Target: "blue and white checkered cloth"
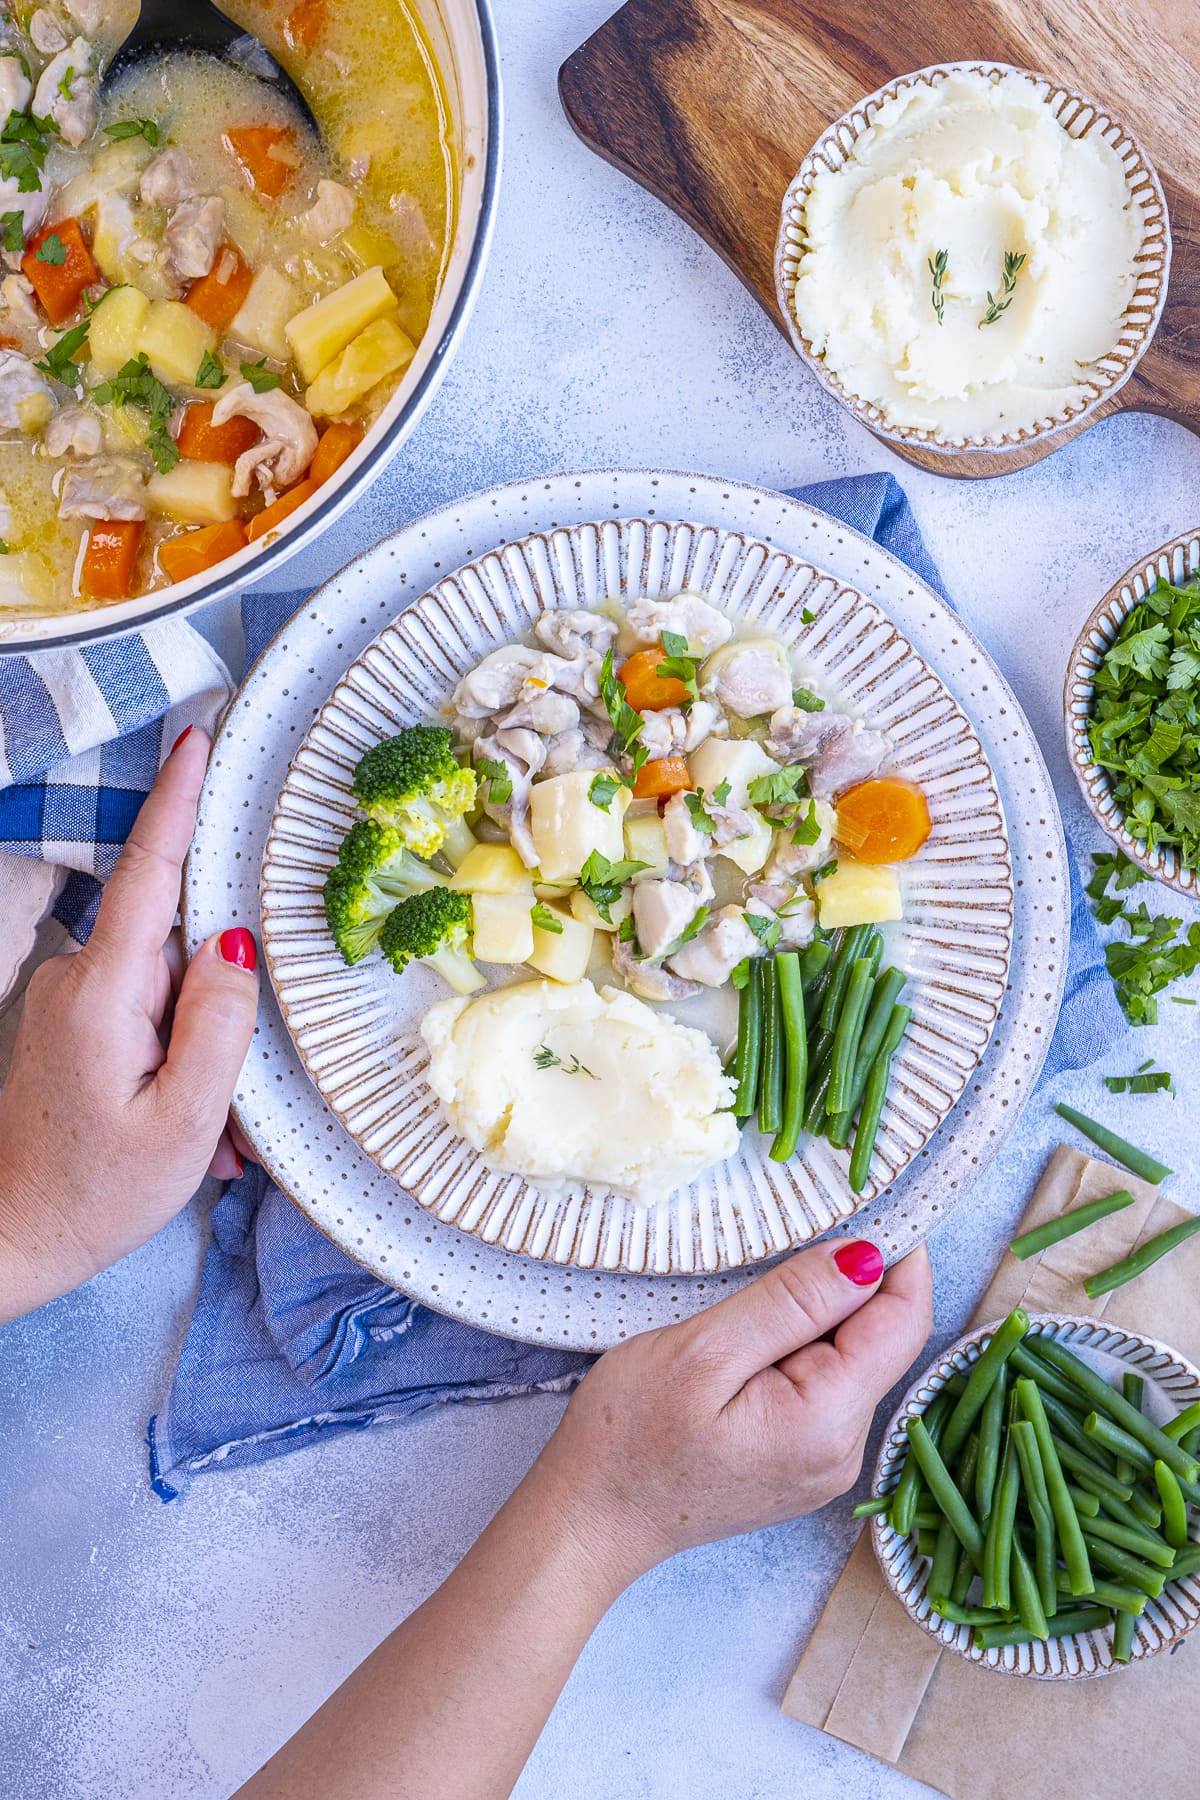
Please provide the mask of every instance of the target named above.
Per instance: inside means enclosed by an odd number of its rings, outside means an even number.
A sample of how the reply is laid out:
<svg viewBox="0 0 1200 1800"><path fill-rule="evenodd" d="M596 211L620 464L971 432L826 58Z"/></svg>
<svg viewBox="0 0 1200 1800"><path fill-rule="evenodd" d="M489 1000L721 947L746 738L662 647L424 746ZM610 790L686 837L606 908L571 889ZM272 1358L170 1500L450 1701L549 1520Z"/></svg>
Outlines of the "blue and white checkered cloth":
<svg viewBox="0 0 1200 1800"><path fill-rule="evenodd" d="M589 1358L510 1342L438 1316L383 1285L331 1243L254 1167L217 1202L197 1305L166 1405L149 1426L150 1474L156 1493L172 1500L198 1471L266 1459L332 1432L360 1429L443 1402L483 1400L571 1386L587 1368ZM0 918L15 869L41 875L41 863L69 871L55 910L79 942L90 930L100 889L159 762L188 722L211 727L230 693L227 673L202 639L186 623L168 623L80 650L0 660L0 853ZM1102 1055L1124 1028L1090 915L1072 867L1073 916L1066 1003L1050 1049L1046 1074L1083 1066ZM796 497L835 515L896 554L930 585L944 591L902 490L889 474L824 483L797 491ZM298 594L249 597L242 605L250 660L306 597Z"/></svg>

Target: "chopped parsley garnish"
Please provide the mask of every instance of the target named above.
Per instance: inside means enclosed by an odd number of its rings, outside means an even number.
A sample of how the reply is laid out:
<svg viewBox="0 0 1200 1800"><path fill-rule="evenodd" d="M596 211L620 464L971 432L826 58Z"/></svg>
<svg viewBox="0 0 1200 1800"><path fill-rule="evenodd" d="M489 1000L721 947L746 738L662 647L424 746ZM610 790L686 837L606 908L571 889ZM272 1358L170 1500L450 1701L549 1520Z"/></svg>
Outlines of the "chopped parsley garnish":
<svg viewBox="0 0 1200 1800"><path fill-rule="evenodd" d="M744 989L750 981L753 969L753 959L747 956L734 966L731 972L730 979L733 986L736 990Z"/></svg>
<svg viewBox="0 0 1200 1800"><path fill-rule="evenodd" d="M803 608L801 616L801 622L805 625L815 622L817 615L814 611L808 608Z"/></svg>
<svg viewBox="0 0 1200 1800"><path fill-rule="evenodd" d="M45 374L71 388L78 388L81 378L79 368L73 359L87 340L90 328L90 318L64 333L48 349L44 357L35 362L34 366Z"/></svg>
<svg viewBox="0 0 1200 1800"><path fill-rule="evenodd" d="M684 792L684 803L690 815L693 828L698 832L707 836L715 835L716 822L704 805L704 789Z"/></svg>
<svg viewBox="0 0 1200 1800"><path fill-rule="evenodd" d="M489 782L489 801L498 807L506 805L512 798L513 787L510 770L507 764L501 761L485 758L478 758L476 766L479 774Z"/></svg>
<svg viewBox="0 0 1200 1800"><path fill-rule="evenodd" d="M807 812L797 823L791 839L793 845L810 846L818 842L821 835L821 825L816 810L816 800L810 800Z"/></svg>
<svg viewBox="0 0 1200 1800"><path fill-rule="evenodd" d="M823 880L835 873L838 867L838 860L835 858L828 861L812 872L811 880L814 884Z"/></svg>
<svg viewBox="0 0 1200 1800"><path fill-rule="evenodd" d="M195 386L204 389L217 389L223 385L225 378L225 370L220 358L211 351L206 350L200 362L195 381Z"/></svg>
<svg viewBox="0 0 1200 1800"><path fill-rule="evenodd" d="M620 776L611 771L600 771L594 777L589 787L589 799L593 805L603 811L608 812L616 792L626 785Z"/></svg>
<svg viewBox="0 0 1200 1800"><path fill-rule="evenodd" d="M1093 903L1093 911L1101 924L1124 924L1129 940L1110 942L1105 949L1106 968L1115 985L1117 998L1128 1021L1137 1027L1157 1023L1157 995L1176 980L1200 969L1200 923L1191 923L1185 935L1177 937L1183 922L1177 917L1151 914L1143 901L1135 908L1124 906L1118 895L1137 883L1150 879L1121 853L1093 856L1094 874L1086 890ZM1115 885L1116 893L1107 892L1111 882Z"/></svg>
<svg viewBox="0 0 1200 1800"><path fill-rule="evenodd" d="M712 803L719 807L727 806L731 791L731 785L728 778L724 778L712 792Z"/></svg>
<svg viewBox="0 0 1200 1800"><path fill-rule="evenodd" d="M792 897L777 909L777 916L781 918L790 917L802 910L806 906L813 905L806 892L797 891Z"/></svg>
<svg viewBox="0 0 1200 1800"><path fill-rule="evenodd" d="M1117 1094L1128 1093L1138 1095L1165 1091L1173 1096L1175 1092L1173 1078L1168 1071L1154 1068L1152 1057L1142 1064L1134 1074L1123 1076L1104 1076L1104 1084L1110 1093Z"/></svg>
<svg viewBox="0 0 1200 1800"><path fill-rule="evenodd" d="M768 952L778 944L781 934L781 927L777 918L769 918L759 913L745 912L743 917L746 924Z"/></svg>
<svg viewBox="0 0 1200 1800"><path fill-rule="evenodd" d="M583 1065L577 1056L573 1055L569 1062L565 1062L547 1046L543 1044L534 1052L534 1063L539 1070L558 1068L567 1074L583 1073L593 1079L598 1079L590 1069Z"/></svg>
<svg viewBox="0 0 1200 1800"><path fill-rule="evenodd" d="M589 855L580 873L580 885L603 919L609 926L613 923L610 910L612 903L618 899L625 884L634 876L650 866L643 861L633 860L610 861L602 852L595 850Z"/></svg>
<svg viewBox="0 0 1200 1800"><path fill-rule="evenodd" d="M100 405L112 404L118 408L133 404L149 414L151 425L145 441L160 473L168 473L180 460L179 452L166 426L175 406L175 400L166 387L150 370L148 357L142 352L122 367L115 376L94 388L92 398Z"/></svg>
<svg viewBox="0 0 1200 1800"><path fill-rule="evenodd" d="M6 540L0 538L0 555L8 555L10 552L9 546Z"/></svg>
<svg viewBox="0 0 1200 1800"><path fill-rule="evenodd" d="M24 216L21 211L14 210L3 213L0 217L0 246L5 252L16 253L22 252L25 247Z"/></svg>
<svg viewBox="0 0 1200 1800"><path fill-rule="evenodd" d="M793 690L792 697L793 706L800 710L807 712L817 712L825 709L826 701L807 688L800 687Z"/></svg>
<svg viewBox="0 0 1200 1800"><path fill-rule="evenodd" d="M669 957L697 937L709 919L711 910L708 905L702 905L697 910L693 917L680 935L663 954L664 957Z"/></svg>
<svg viewBox="0 0 1200 1800"><path fill-rule="evenodd" d="M535 902L531 909L531 918L533 925L537 928L561 936L564 927L562 918L552 911L550 907L541 902Z"/></svg>
<svg viewBox="0 0 1200 1800"><path fill-rule="evenodd" d="M0 131L0 178L7 180L15 179L19 192L38 192L41 188L41 175L48 151L48 138L56 129L51 122L13 111Z"/></svg>
<svg viewBox="0 0 1200 1800"><path fill-rule="evenodd" d="M633 944L636 952L638 945L636 929L632 914L628 914L620 923L617 934L619 942Z"/></svg>
<svg viewBox="0 0 1200 1800"><path fill-rule="evenodd" d="M50 233L41 242L35 254L35 261L51 266L62 266L66 260L66 249L60 237L55 233Z"/></svg>
<svg viewBox="0 0 1200 1800"><path fill-rule="evenodd" d="M152 147L157 147L160 136L159 129L156 123L150 119L130 120L117 121L104 127L105 134L114 142L125 140L140 136Z"/></svg>
<svg viewBox="0 0 1200 1800"><path fill-rule="evenodd" d="M751 802L757 808L787 805L795 802L799 796L797 790L806 777L806 768L802 765L792 765L752 779L748 785L748 795Z"/></svg>
<svg viewBox="0 0 1200 1800"><path fill-rule="evenodd" d="M70 101L72 97L71 85L75 77L76 72L73 66L68 66L64 74L60 79L57 85L57 91L65 100Z"/></svg>
<svg viewBox="0 0 1200 1800"><path fill-rule="evenodd" d="M649 758L645 747L635 742L644 728L644 719L628 702L624 685L614 670L612 647L605 652L599 679L600 695L613 728L610 750L614 755L632 757L634 776Z"/></svg>
<svg viewBox="0 0 1200 1800"><path fill-rule="evenodd" d="M244 379L249 383L256 394L262 394L280 387L280 377L265 368L266 360L264 356L256 364L240 363L240 371Z"/></svg>
<svg viewBox="0 0 1200 1800"><path fill-rule="evenodd" d="M664 630L661 634L661 641L665 654L663 660L656 666L655 673L659 679L674 679L684 684L688 691L688 698L681 703L681 710L687 713L699 698L697 671L702 657L690 655L686 637Z"/></svg>

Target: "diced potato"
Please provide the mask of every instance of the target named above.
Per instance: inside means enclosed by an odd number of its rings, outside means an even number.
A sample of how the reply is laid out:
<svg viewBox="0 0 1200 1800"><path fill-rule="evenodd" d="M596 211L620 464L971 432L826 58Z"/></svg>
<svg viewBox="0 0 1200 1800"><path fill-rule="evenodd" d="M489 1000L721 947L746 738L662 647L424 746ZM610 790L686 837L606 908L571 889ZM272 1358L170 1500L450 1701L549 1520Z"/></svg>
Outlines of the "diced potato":
<svg viewBox="0 0 1200 1800"><path fill-rule="evenodd" d="M479 961L503 964L523 963L529 960L534 950L534 929L531 917L532 898L529 894L484 891L474 893L472 901L473 925L473 956Z"/></svg>
<svg viewBox="0 0 1200 1800"><path fill-rule="evenodd" d="M762 869L770 854L773 838L773 830L769 823L756 812L751 811L749 815L754 823L754 828L750 835L734 840L716 852L748 875L755 875Z"/></svg>
<svg viewBox="0 0 1200 1800"><path fill-rule="evenodd" d="M343 234L340 240L340 247L360 270L375 267L386 268L400 261L399 249L395 240L386 233L368 226L359 224L353 226Z"/></svg>
<svg viewBox="0 0 1200 1800"><path fill-rule="evenodd" d="M823 930L900 920L903 914L899 883L894 869L887 865L868 865L842 856L833 872L816 885L819 921Z"/></svg>
<svg viewBox="0 0 1200 1800"><path fill-rule="evenodd" d="M407 367L415 354L415 344L391 318L380 318L364 329L318 376L305 393L305 405L314 417L335 417L350 410L383 380Z"/></svg>
<svg viewBox="0 0 1200 1800"><path fill-rule="evenodd" d="M44 389L28 394L17 401L16 410L20 428L23 432L32 435L41 431L54 415L56 409L53 397Z"/></svg>
<svg viewBox="0 0 1200 1800"><path fill-rule="evenodd" d="M128 406L102 408L102 426L105 448L114 454L123 455L131 449L144 445L150 428L149 416L139 408Z"/></svg>
<svg viewBox="0 0 1200 1800"><path fill-rule="evenodd" d="M285 330L288 319L294 314L296 295L294 284L274 265L268 264L256 273L243 305L230 325L230 336L275 360L287 361L289 352Z"/></svg>
<svg viewBox="0 0 1200 1800"><path fill-rule="evenodd" d="M665 874L670 860L666 840L666 830L662 818L655 812L628 817L624 823L625 856L629 859L643 862L649 865L643 877L648 879Z"/></svg>
<svg viewBox="0 0 1200 1800"><path fill-rule="evenodd" d="M147 297L135 287L125 286L107 292L92 315L88 340L91 370L102 380L108 380L139 351L142 331L151 306ZM188 378L194 377L199 361L199 357Z"/></svg>
<svg viewBox="0 0 1200 1800"><path fill-rule="evenodd" d="M593 902L581 888L576 888L570 895L570 906L573 916L582 923L596 930L615 932L632 911L632 893L626 888L616 900L610 903L611 922L605 920Z"/></svg>
<svg viewBox="0 0 1200 1800"><path fill-rule="evenodd" d="M192 385L205 352L215 347L215 333L198 315L180 301L156 300L150 304L139 334L137 350L146 354L154 374L165 384Z"/></svg>
<svg viewBox="0 0 1200 1800"><path fill-rule="evenodd" d="M752 779L778 771L779 766L755 740L726 740L709 737L688 758L689 769L694 785L711 795L725 781L730 782L729 803L745 807L748 803L748 784Z"/></svg>
<svg viewBox="0 0 1200 1800"><path fill-rule="evenodd" d="M293 316L286 325L286 336L303 380L308 384L371 323L398 308L399 302L381 269L373 266L334 292Z"/></svg>
<svg viewBox="0 0 1200 1800"><path fill-rule="evenodd" d="M615 863L625 856L622 822L630 797L627 788L618 789L607 811L592 804L588 793L595 776L595 770L581 770L535 783L531 789L530 828L543 879L551 884L576 881L589 856L597 851Z"/></svg>
<svg viewBox="0 0 1200 1800"><path fill-rule="evenodd" d="M531 896L533 892L532 878L516 851L508 845L478 843L468 853L457 869L451 885L462 892L493 895L516 894Z"/></svg>
<svg viewBox="0 0 1200 1800"><path fill-rule="evenodd" d="M527 960L532 967L545 976L565 984L571 984L582 980L587 972L593 947L594 933L591 927L566 913L556 913L562 923L561 933L550 932L538 927L533 928L534 949Z"/></svg>
<svg viewBox="0 0 1200 1800"><path fill-rule="evenodd" d="M126 250L136 231L132 209L128 200L120 194L103 194L97 199L93 213L91 252L95 263L110 282L118 282L124 280L124 258Z"/></svg>
<svg viewBox="0 0 1200 1800"><path fill-rule="evenodd" d="M198 525L220 523L235 517L238 505L232 493L233 470L226 464L183 460L167 473L155 473L148 480L146 491L147 500L153 509L173 519Z"/></svg>
<svg viewBox="0 0 1200 1800"><path fill-rule="evenodd" d="M142 171L155 153L143 136L117 140L101 149L89 164L69 181L55 196L55 218L81 217L108 195L129 195L139 182Z"/></svg>

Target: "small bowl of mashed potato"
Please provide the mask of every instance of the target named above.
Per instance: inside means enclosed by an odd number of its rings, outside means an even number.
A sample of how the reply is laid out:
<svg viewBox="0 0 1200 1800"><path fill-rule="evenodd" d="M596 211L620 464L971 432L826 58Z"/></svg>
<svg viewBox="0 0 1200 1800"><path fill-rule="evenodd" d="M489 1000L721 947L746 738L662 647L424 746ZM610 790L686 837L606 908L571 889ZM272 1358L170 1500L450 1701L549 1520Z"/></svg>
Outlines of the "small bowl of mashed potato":
<svg viewBox="0 0 1200 1800"><path fill-rule="evenodd" d="M902 445L945 453L1013 450L1080 423L1127 380L1152 337L1165 302L1170 256L1168 212L1158 176L1135 138L1096 103L1039 75L1004 65L965 63L930 68L891 82L830 125L809 154L786 195L775 264L779 303L795 348L826 386L876 434Z"/></svg>

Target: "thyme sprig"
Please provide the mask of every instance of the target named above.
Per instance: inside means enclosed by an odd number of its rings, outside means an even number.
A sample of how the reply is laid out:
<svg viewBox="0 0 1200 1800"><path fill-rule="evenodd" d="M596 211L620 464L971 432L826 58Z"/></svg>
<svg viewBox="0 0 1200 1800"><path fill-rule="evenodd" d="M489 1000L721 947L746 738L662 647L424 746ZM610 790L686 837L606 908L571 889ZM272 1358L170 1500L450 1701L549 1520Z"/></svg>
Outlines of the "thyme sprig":
<svg viewBox="0 0 1200 1800"><path fill-rule="evenodd" d="M932 281L931 303L939 326L944 324L944 316L945 299L942 289L947 274L948 258L948 249L939 249L936 254L928 259L928 266Z"/></svg>
<svg viewBox="0 0 1200 1800"><path fill-rule="evenodd" d="M988 306L984 316L980 322L980 328L993 324L1005 313L1011 304L1015 291L1018 276L1026 260L1026 254L1007 251L1004 257L1001 291L998 297L989 290L987 294Z"/></svg>

